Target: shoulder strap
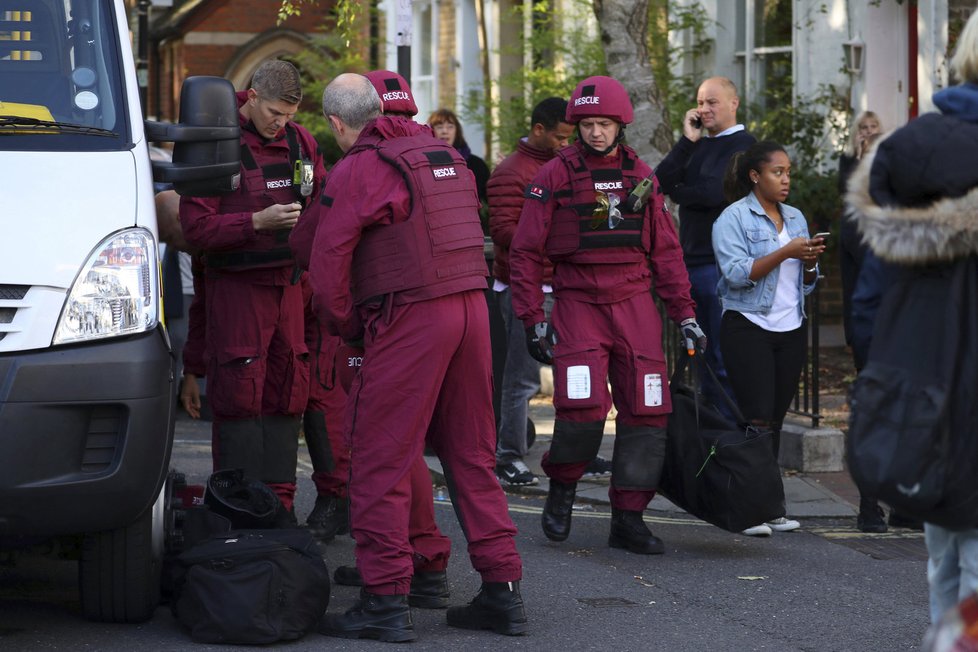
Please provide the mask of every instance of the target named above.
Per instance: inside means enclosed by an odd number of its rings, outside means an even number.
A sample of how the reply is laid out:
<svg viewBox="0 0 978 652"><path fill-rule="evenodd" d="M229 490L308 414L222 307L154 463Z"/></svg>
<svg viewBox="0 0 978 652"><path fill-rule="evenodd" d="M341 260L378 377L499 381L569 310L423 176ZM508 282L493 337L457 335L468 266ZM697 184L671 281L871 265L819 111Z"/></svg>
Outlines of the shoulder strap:
<svg viewBox="0 0 978 652"><path fill-rule="evenodd" d="M693 357L698 364L694 368L694 400L696 409L697 421L699 423L699 389L702 383L702 370L705 369L717 389L739 425L746 424L743 415L735 401L729 396L705 357L700 351L696 350ZM670 384L681 382L682 375L686 370L690 356L681 353L677 362L670 380Z"/></svg>

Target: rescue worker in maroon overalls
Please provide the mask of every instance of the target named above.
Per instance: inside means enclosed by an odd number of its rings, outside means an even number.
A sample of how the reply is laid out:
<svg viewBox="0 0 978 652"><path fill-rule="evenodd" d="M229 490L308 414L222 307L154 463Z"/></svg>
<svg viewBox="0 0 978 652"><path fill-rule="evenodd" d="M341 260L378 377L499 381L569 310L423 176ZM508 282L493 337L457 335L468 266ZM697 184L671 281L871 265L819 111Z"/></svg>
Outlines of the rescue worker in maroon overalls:
<svg viewBox="0 0 978 652"><path fill-rule="evenodd" d="M319 466L313 456L313 479L320 493L344 496L341 509L334 498L323 519L327 532L343 533L336 527L342 520L349 531L346 494L349 475L349 443L342 427L344 413L343 404L337 405L339 391L344 398L363 358L362 342L346 343L322 328L314 314L306 315L307 342L313 349L322 348L318 362L330 372L326 375L314 373L310 391L310 402L306 414L306 437L308 442L310 410L316 409L317 396L328 398L330 404L324 405L329 447L333 463L333 470L326 471L326 455L321 456ZM414 569L408 600L410 606L418 608L447 608L450 595L446 570L451 550L451 540L441 533L435 520L431 476L423 456L419 456L411 470L411 498L409 531ZM407 83L397 72L380 70L365 73L382 99L383 113L410 118L417 114L417 107ZM310 210L301 218L290 236L290 245L300 267L307 270L320 213ZM362 577L355 566L338 566L333 573L336 584L362 586ZM311 528L316 510L308 519ZM319 348L314 339L322 340ZM312 311L310 300L306 309ZM314 448L310 442L310 456Z"/></svg>
<svg viewBox="0 0 978 652"><path fill-rule="evenodd" d="M304 336L303 297L287 238L309 196L317 196L326 171L315 140L305 129L291 122L302 96L298 72L289 62L270 59L257 68L249 90L237 93L241 131L241 184L235 192L219 197L197 198L181 197L180 220L187 242L204 254L206 299L205 309L208 393L213 414L212 449L214 469L239 468L248 476L261 480L275 491L293 522L299 425L308 397L309 365Z"/></svg>
<svg viewBox="0 0 978 652"><path fill-rule="evenodd" d="M482 587L470 605L448 609L448 625L513 635L525 633L527 623L519 586L522 568L506 498L493 472L495 443L485 261L474 178L455 149L433 137L429 128L402 117L380 115L381 102L369 80L361 75L342 74L331 82L324 91L323 110L345 156L332 170L324 190L310 267L316 310L326 328L347 340L364 339L365 356L349 397L352 451L350 488L351 526L364 587L359 600L345 614L326 614L319 631L330 636L405 641L416 639L407 599L413 570L409 530L412 467L428 442L441 459L453 505L468 543L469 560L482 577Z"/></svg>
<svg viewBox="0 0 978 652"><path fill-rule="evenodd" d="M694 318L694 304L678 238L656 181L645 206L637 213L629 213L622 204L630 191L652 171L623 141L625 125L632 121L633 109L625 88L613 78L595 75L579 83L568 104L566 122L577 125L579 139L543 166L531 183L510 252L514 312L526 326L528 350L537 360L554 365L554 401L556 416L553 441L541 464L551 483L542 518L543 531L550 540L564 541L569 535L577 481L600 448L605 420L612 403L605 380L609 377L617 413L612 477L609 491L612 513L609 545L642 554L661 554L664 543L650 532L641 515L655 494L664 460L667 418L671 410L666 363L661 345L662 325L650 291L654 280L655 292L665 303L669 315L703 349L707 342ZM541 286L546 256L554 263L552 324L545 321Z"/></svg>
<svg viewBox="0 0 978 652"><path fill-rule="evenodd" d="M347 488L349 472L349 452L342 435L347 392L338 378L342 340L323 331L312 308L312 290L306 273L301 278L305 308L305 341L310 354L310 373L309 396L303 416L303 430L313 469L311 477L317 492L315 504L306 521L309 530L320 542L328 543L338 535L349 532Z"/></svg>

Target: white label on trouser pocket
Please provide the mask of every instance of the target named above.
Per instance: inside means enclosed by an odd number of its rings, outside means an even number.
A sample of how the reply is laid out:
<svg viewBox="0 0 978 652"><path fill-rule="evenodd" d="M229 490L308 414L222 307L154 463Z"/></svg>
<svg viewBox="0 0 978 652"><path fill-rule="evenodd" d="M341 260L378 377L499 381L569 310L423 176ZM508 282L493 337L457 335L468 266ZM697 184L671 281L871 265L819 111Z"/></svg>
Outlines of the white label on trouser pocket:
<svg viewBox="0 0 978 652"><path fill-rule="evenodd" d="M588 366L585 365L569 366L566 373L567 377L567 395L568 399L588 399L591 395L590 371Z"/></svg>
<svg viewBox="0 0 978 652"><path fill-rule="evenodd" d="M660 374L646 374L644 378L644 392L645 398L644 403L646 407L656 407L661 406L663 402L662 385L662 379Z"/></svg>

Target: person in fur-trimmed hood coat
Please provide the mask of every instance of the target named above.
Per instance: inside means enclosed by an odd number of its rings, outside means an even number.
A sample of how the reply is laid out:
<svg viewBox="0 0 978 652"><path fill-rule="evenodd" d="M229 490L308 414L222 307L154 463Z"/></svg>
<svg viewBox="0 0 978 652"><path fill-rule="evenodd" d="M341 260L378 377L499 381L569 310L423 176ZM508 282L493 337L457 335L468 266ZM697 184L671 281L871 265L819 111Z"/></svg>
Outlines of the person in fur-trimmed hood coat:
<svg viewBox="0 0 978 652"><path fill-rule="evenodd" d="M846 200L855 214L863 238L875 255L889 262L904 264L944 262L978 252L978 83L967 83L943 90L934 96L935 103L943 112L923 115L880 141L875 149L853 175Z"/></svg>
<svg viewBox="0 0 978 652"><path fill-rule="evenodd" d="M854 174L847 199L871 255L867 257L853 296L853 328L859 331L859 345L868 348L874 315L885 289L895 273L912 273L911 266L945 263L978 253L978 12L974 12L963 30L950 66L953 74L965 83L939 91L932 99L941 112L924 115L882 140ZM978 529L952 530L925 522L931 619L936 626L942 615L978 589Z"/></svg>

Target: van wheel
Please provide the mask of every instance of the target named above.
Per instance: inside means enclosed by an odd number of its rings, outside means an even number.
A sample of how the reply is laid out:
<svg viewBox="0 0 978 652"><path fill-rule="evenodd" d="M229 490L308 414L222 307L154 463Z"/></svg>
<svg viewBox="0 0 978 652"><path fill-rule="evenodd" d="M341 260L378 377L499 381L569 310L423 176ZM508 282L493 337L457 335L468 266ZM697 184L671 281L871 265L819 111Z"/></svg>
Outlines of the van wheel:
<svg viewBox="0 0 978 652"><path fill-rule="evenodd" d="M536 440L536 432L535 423L529 418L527 418L527 428L526 432L527 440L527 449L532 447Z"/></svg>
<svg viewBox="0 0 978 652"><path fill-rule="evenodd" d="M79 567L79 583L82 611L87 619L101 622L138 623L150 619L160 602L161 570L164 541L164 491L161 492L154 505L127 527L85 535Z"/></svg>

